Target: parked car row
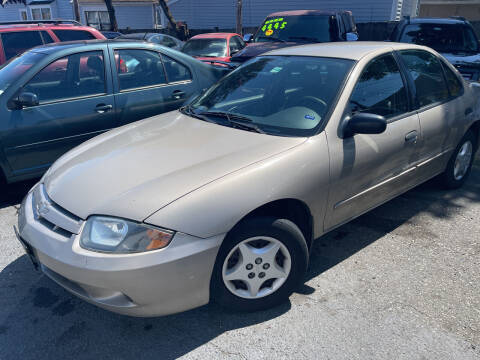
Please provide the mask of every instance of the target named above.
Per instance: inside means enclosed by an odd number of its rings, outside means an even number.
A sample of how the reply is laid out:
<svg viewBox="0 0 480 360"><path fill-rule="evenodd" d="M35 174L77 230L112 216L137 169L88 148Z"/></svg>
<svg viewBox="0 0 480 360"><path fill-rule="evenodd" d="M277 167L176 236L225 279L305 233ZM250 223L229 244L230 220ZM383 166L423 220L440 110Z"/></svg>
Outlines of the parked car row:
<svg viewBox="0 0 480 360"><path fill-rule="evenodd" d="M85 142L57 160L23 200L19 213L17 236L35 265L53 280L78 297L108 310L134 316L158 316L186 310L214 301L235 310L251 311L269 308L285 301L304 279L314 239L438 174L447 188L460 187L468 177L479 142L480 122L473 113L478 97L474 90L442 56L427 47L406 44L357 42L317 44L278 49L252 59L224 77L191 103L175 111L123 126ZM113 92L106 93L101 101L106 105L118 90L121 104L129 101L130 69L140 59L122 55L122 43L105 43L100 49L88 44L90 53L101 50L117 74L112 81ZM165 65L167 56L189 64L188 57L161 47L159 57ZM91 111L99 101L94 95L92 102L68 111ZM31 56L52 56L47 46L32 51ZM99 74L87 75L85 82L98 83ZM202 77L213 68L196 66ZM22 109L11 122L26 115L30 109ZM169 94L176 95L169 85L167 69L166 84ZM71 117L65 124L76 125ZM119 66L123 59L127 72ZM123 74L127 92L123 92Z"/></svg>

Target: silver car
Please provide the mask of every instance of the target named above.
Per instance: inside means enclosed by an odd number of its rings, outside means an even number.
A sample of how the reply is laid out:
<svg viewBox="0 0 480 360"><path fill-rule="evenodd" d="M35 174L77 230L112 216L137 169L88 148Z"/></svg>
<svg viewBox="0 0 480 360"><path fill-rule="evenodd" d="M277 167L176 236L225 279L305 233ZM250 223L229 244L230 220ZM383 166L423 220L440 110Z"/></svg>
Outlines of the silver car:
<svg viewBox="0 0 480 360"><path fill-rule="evenodd" d="M52 279L75 295L108 310L134 316L157 316L183 311L214 301L233 309L250 311L268 308L286 300L304 278L313 241L327 232L437 175L449 189L459 187L468 177L479 139L480 122L477 117L474 90L445 59L429 48L406 44L358 42L308 45L277 50L251 60L224 78L185 108L124 126L99 136L70 151L56 162L23 201L18 219L18 237L37 266Z"/></svg>

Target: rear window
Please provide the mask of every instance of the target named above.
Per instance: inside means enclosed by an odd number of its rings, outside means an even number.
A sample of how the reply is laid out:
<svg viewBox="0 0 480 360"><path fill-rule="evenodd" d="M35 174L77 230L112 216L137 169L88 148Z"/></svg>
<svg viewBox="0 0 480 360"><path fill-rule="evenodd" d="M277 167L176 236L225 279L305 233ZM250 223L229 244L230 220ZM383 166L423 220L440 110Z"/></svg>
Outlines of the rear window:
<svg viewBox="0 0 480 360"><path fill-rule="evenodd" d="M412 43L420 45L424 45L432 48L439 52L479 52L479 45L476 37L472 29L468 26L456 24L437 24L425 23L423 24L411 24L406 26L400 38L400 42Z"/></svg>
<svg viewBox="0 0 480 360"><path fill-rule="evenodd" d="M69 41L84 40L88 40L95 39L95 37L89 32L81 30L53 30L53 31L60 41Z"/></svg>
<svg viewBox="0 0 480 360"><path fill-rule="evenodd" d="M20 32L6 32L1 34L1 37L5 54L6 60L8 60L13 57L24 52L24 51L39 45L43 44L42 38L39 31L22 31Z"/></svg>

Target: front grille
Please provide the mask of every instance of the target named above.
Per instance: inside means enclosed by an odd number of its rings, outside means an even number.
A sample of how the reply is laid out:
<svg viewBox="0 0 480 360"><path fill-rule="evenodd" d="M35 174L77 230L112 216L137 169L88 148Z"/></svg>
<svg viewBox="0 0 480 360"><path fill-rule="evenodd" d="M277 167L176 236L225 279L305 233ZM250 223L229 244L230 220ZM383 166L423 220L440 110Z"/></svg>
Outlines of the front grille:
<svg viewBox="0 0 480 360"><path fill-rule="evenodd" d="M39 223L56 233L65 237L70 237L74 234L79 234L83 221L82 219L56 204L50 199L43 184L39 184L33 191L33 210L35 218Z"/></svg>

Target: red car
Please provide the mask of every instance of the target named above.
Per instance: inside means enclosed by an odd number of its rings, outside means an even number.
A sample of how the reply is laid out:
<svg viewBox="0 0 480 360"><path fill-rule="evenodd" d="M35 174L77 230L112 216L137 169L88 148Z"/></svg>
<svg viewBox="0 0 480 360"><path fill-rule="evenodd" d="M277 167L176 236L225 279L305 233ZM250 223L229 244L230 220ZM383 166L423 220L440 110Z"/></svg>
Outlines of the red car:
<svg viewBox="0 0 480 360"><path fill-rule="evenodd" d="M181 51L200 60L214 64L215 64L215 61L230 62L231 56L244 48L246 44L238 33L206 33L197 35L189 39L183 46Z"/></svg>
<svg viewBox="0 0 480 360"><path fill-rule="evenodd" d="M22 53L26 50L36 46L56 42L80 40L105 39L105 37L97 30L91 27L83 26L79 23L75 21L63 20L44 20L40 21L0 22L0 65L17 55Z"/></svg>

